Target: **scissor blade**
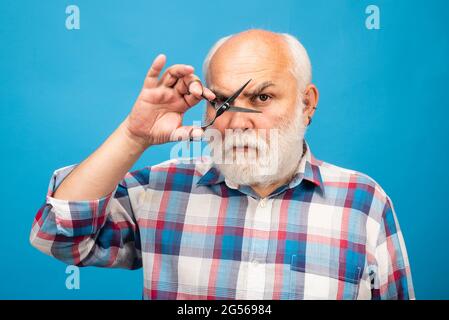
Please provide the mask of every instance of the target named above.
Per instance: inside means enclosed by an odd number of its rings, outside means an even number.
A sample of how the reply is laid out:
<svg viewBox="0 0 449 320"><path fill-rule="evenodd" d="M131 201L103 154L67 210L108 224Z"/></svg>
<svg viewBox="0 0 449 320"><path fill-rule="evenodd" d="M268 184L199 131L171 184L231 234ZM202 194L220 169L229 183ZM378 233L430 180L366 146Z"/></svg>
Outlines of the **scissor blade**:
<svg viewBox="0 0 449 320"><path fill-rule="evenodd" d="M240 94L242 92L252 79L249 80L239 89L230 97L225 101L225 103L229 103L229 104L233 102Z"/></svg>
<svg viewBox="0 0 449 320"><path fill-rule="evenodd" d="M255 113L262 113L261 111L247 108L244 108L236 106L231 105L227 111L234 112L238 112Z"/></svg>

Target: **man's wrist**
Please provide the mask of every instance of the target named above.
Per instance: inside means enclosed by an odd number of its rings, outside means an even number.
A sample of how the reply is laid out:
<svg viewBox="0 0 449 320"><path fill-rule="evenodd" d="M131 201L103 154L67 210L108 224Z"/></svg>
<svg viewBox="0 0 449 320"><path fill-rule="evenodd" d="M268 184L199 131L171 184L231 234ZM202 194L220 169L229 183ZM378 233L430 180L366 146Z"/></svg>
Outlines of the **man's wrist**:
<svg viewBox="0 0 449 320"><path fill-rule="evenodd" d="M128 116L122 123L119 128L119 130L124 138L131 147L138 152L142 153L151 145L148 140L142 137L137 136L130 131L128 126L129 118Z"/></svg>

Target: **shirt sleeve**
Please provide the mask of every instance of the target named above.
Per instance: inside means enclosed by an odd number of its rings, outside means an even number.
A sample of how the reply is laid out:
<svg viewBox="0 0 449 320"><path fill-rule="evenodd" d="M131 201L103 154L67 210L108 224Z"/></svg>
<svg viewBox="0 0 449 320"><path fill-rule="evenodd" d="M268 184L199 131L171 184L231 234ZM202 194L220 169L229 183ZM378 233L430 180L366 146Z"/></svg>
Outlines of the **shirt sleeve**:
<svg viewBox="0 0 449 320"><path fill-rule="evenodd" d="M132 208L126 180L124 178L112 193L100 199L81 201L68 201L54 198L53 194L64 179L77 165L73 165L54 171L49 186L45 202L38 211L33 222L30 237L31 244L39 250L68 264L82 266L117 267L117 268L136 269L142 267L139 229Z"/></svg>
<svg viewBox="0 0 449 320"><path fill-rule="evenodd" d="M382 214L379 235L375 251L376 270L372 281L372 299L380 300L388 300L392 299L405 300L414 300L415 297L409 261L403 237L391 199L387 196L384 208Z"/></svg>

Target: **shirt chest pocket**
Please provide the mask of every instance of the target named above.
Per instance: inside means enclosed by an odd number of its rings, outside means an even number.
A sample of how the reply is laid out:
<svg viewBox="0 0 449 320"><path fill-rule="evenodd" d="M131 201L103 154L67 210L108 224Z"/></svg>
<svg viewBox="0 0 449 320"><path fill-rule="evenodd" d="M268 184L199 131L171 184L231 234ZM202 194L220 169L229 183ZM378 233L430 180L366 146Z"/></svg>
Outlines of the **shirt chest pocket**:
<svg viewBox="0 0 449 320"><path fill-rule="evenodd" d="M309 256L305 262L304 255L292 255L291 259L290 270L289 299L297 300L301 299L308 300L320 300L324 299L328 300L343 299L351 300L357 298L363 266L361 262L350 258L345 260L340 260L324 255Z"/></svg>

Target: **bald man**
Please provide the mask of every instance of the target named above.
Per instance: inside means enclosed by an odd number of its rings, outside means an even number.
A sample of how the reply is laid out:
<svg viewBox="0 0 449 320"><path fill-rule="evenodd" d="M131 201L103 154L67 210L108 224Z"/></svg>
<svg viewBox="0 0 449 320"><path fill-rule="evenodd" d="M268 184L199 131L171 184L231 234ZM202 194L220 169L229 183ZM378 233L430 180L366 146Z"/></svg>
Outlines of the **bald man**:
<svg viewBox="0 0 449 320"><path fill-rule="evenodd" d="M373 179L362 173L338 167L315 158L303 137L318 105L319 92L312 82L311 66L306 50L294 36L261 30L250 30L219 40L211 49L204 63L204 86L190 65L173 65L162 73L166 60L164 54L156 57L146 77L141 91L130 113L108 139L91 155L81 163L56 170L51 179L46 201L36 215L30 237L31 245L48 254L71 265L132 268L144 268L143 298L148 299L415 299L409 263L403 238L391 199ZM207 140L212 155L183 159L175 158L156 165L128 172L146 149L166 142L210 136L215 138ZM235 105L260 111L259 113L226 112L205 131L196 126L183 126L182 121L185 112L205 98L218 105L250 79L250 83L235 101ZM217 110L208 102L204 121L212 120Z"/></svg>

